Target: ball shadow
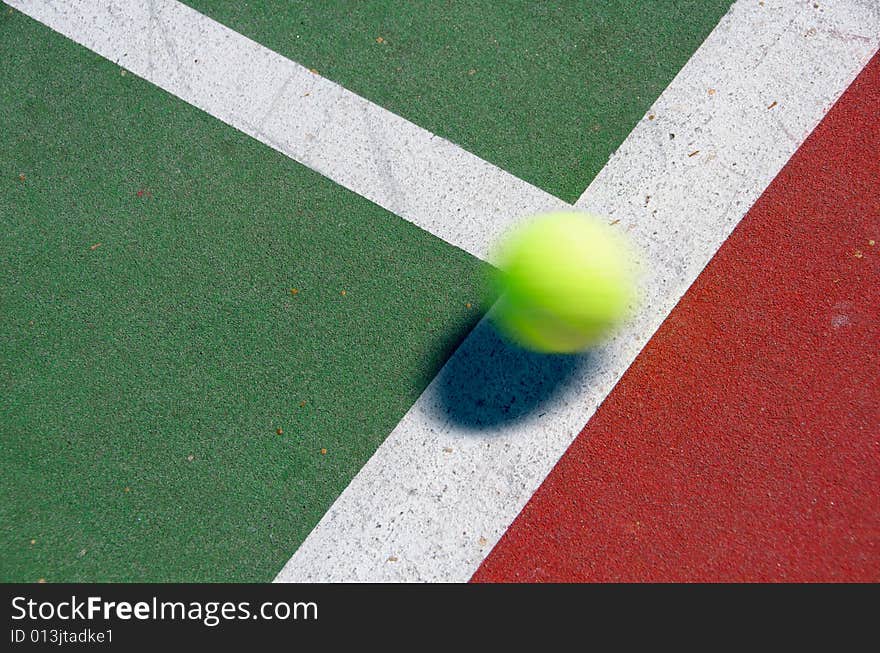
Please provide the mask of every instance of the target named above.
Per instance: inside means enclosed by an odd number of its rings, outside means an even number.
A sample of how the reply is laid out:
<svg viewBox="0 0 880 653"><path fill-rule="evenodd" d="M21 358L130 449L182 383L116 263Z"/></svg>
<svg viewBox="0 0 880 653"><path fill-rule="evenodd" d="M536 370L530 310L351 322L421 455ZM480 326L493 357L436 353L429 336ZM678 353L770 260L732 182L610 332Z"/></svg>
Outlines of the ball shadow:
<svg viewBox="0 0 880 653"><path fill-rule="evenodd" d="M467 430L477 431L499 426L522 418L535 412L540 413L541 407L554 397L574 374L589 365L590 354L564 355L551 355L532 352L517 345L498 332L489 318L479 323L447 362L437 378L435 387L436 401L432 402L439 417Z"/></svg>

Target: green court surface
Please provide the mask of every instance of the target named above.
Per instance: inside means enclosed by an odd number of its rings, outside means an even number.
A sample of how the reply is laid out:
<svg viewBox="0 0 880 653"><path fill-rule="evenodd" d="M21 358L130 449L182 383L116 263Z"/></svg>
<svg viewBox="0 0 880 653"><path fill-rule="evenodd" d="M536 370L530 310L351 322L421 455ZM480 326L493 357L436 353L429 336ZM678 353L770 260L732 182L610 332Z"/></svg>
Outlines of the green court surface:
<svg viewBox="0 0 880 653"><path fill-rule="evenodd" d="M0 4L0 107L4 138L0 154L0 412L4 472L0 478L0 581L270 581L401 418L491 303L487 265L19 13ZM561 3L293 3L265 0L242 3L189 0L189 5L264 45L565 200L576 199L730 5L731 0Z"/></svg>
<svg viewBox="0 0 880 653"><path fill-rule="evenodd" d="M132 75L26 17L4 10L0 19L0 51L4 147L0 149L0 276L0 405L4 459L0 528L1 580L217 581L270 580L420 393L453 348L482 314L486 265Z"/></svg>
<svg viewBox="0 0 880 653"><path fill-rule="evenodd" d="M251 0L247 3L210 0L184 0L188 4L224 24L442 137L567 201L575 201L642 116L729 8L733 0L655 0L647 3L628 0L581 0L561 3L512 1L484 2L418 0L414 2L314 2L279 0Z"/></svg>

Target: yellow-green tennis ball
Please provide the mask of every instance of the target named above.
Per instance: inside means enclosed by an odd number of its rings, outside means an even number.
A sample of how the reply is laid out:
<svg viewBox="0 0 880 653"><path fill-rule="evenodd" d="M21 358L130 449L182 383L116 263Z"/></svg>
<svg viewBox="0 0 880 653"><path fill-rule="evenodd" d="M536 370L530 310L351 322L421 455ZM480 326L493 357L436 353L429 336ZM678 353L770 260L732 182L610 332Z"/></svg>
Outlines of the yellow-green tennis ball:
<svg viewBox="0 0 880 653"><path fill-rule="evenodd" d="M571 353L583 350L597 343L627 316L636 298L635 263L632 249L621 234L606 223L588 214L571 211L544 214L528 220L502 240L494 257L500 271L497 280L500 297L491 316L505 334L526 348L547 353Z"/></svg>

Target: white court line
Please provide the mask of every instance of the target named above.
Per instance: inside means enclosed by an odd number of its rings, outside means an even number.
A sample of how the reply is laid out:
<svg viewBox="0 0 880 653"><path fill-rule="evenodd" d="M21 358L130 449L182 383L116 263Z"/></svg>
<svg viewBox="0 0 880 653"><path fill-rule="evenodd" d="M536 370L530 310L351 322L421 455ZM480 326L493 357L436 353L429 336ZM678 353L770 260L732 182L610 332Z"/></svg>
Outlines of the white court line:
<svg viewBox="0 0 880 653"><path fill-rule="evenodd" d="M517 356L493 339L485 321L480 323L322 519L275 579L280 582L337 581L467 581L729 233L876 50L880 28L880 7L874 0L821 2L821 12L807 2L738 1L662 95L645 117L576 204L617 219L645 254L644 302L637 318L583 368L566 377L549 401L519 420L475 432L462 423L462 406L487 397L478 384L487 384L510 406L514 397L525 401L535 381L552 382L553 371L510 374L511 365L535 365L535 360ZM518 378L528 380L527 391L509 385Z"/></svg>
<svg viewBox="0 0 880 653"><path fill-rule="evenodd" d="M376 105L175 0L7 0L11 6L165 90L474 256L486 259L489 245L518 218L549 208L568 207L566 203L420 127Z"/></svg>
<svg viewBox="0 0 880 653"><path fill-rule="evenodd" d="M450 397L449 369L461 379L469 374L516 397L542 388L520 392L498 384L506 366L495 361L524 362L495 340L485 323L481 323L357 476L279 574L278 581L419 580L466 581L730 231L875 50L880 23L875 0L823 2L819 11L808 2L738 2L652 108L655 121L643 120L577 204L614 217L646 253L645 300L638 318L583 369L571 371L550 401L518 421L476 431L454 418L456 398L466 404L470 396ZM187 101L467 251L483 258L496 235L519 216L564 203L175 2L156 0L147 10L132 2L6 0L11 5ZM553 369L540 378L552 385Z"/></svg>

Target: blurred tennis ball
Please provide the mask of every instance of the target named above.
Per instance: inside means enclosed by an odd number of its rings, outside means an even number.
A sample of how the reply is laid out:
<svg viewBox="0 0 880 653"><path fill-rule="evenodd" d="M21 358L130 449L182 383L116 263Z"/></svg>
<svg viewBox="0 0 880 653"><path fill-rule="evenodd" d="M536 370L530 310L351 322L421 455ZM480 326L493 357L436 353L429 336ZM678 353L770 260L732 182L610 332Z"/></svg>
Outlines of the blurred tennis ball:
<svg viewBox="0 0 880 653"><path fill-rule="evenodd" d="M563 211L539 215L527 220L501 240L492 259L501 272L495 277L499 299L492 311L492 317L503 333L526 348L545 353L575 353L596 344L627 317L636 299L635 262L633 250L623 236L603 221L586 213Z"/></svg>

